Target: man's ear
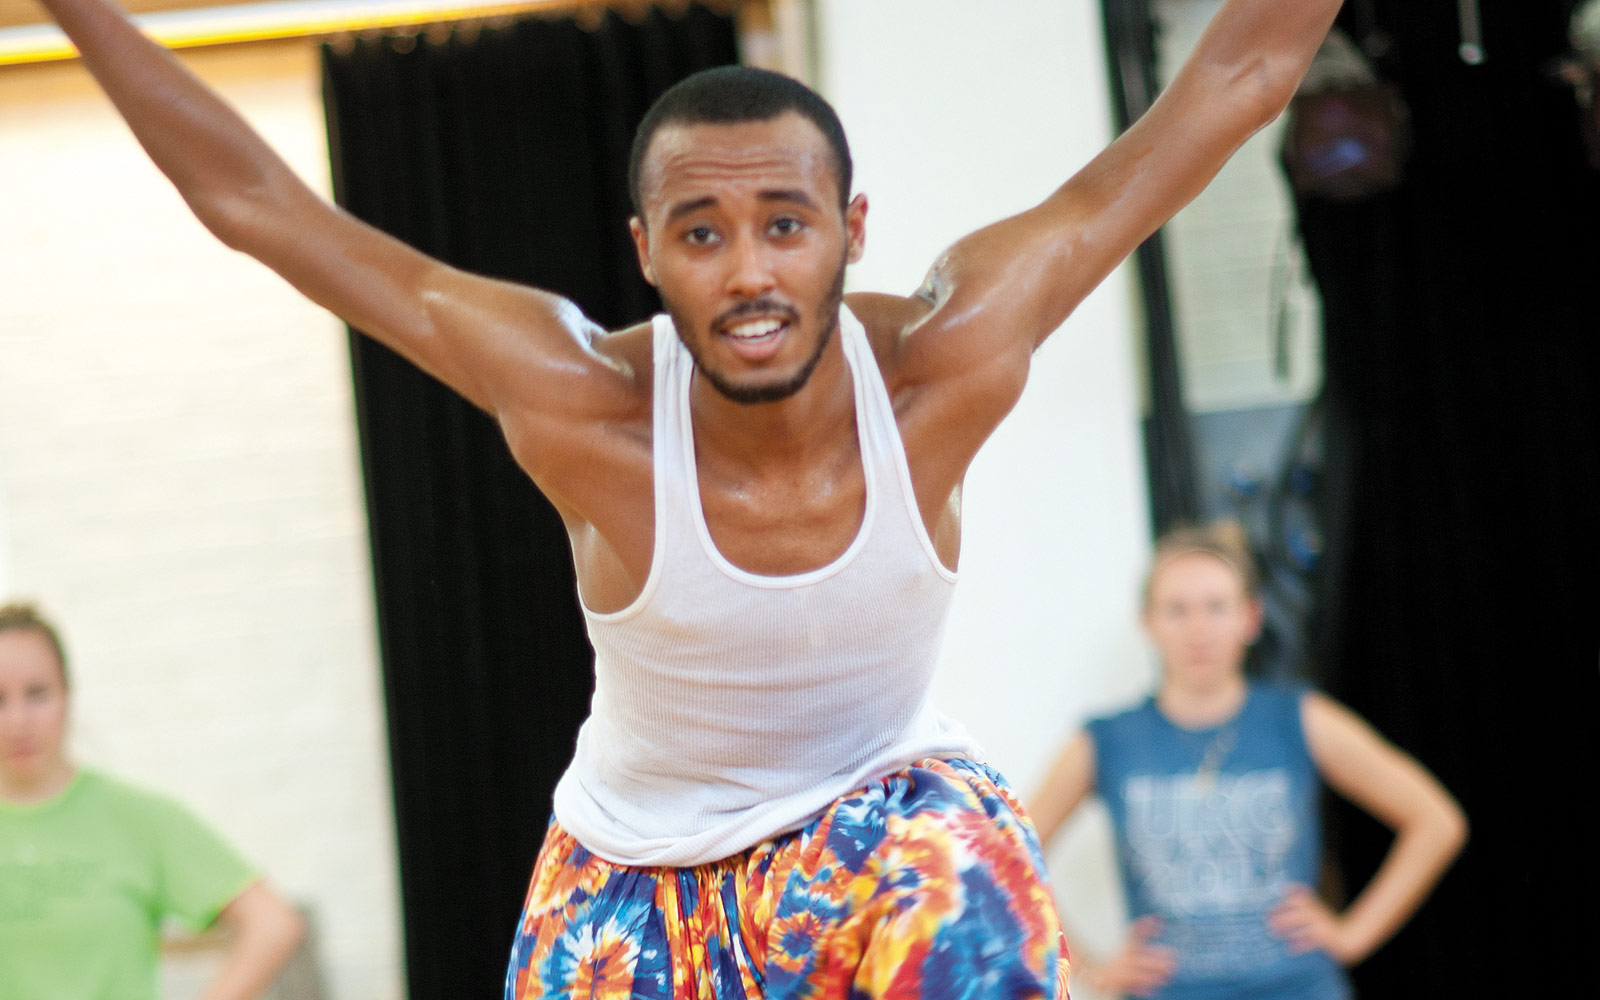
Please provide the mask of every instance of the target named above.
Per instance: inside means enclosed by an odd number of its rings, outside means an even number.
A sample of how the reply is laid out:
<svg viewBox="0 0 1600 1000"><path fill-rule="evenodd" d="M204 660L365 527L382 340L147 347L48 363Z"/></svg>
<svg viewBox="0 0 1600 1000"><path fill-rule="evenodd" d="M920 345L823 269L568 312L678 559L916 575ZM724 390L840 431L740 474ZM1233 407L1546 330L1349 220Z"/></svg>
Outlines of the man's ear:
<svg viewBox="0 0 1600 1000"><path fill-rule="evenodd" d="M856 263L863 257L865 243L865 218L869 207L865 193L858 193L846 207L845 215L848 243L847 263Z"/></svg>
<svg viewBox="0 0 1600 1000"><path fill-rule="evenodd" d="M629 222L629 230L635 245L637 255L642 274L647 282L654 287L658 285L657 278L651 260L648 232L640 216L631 216Z"/></svg>

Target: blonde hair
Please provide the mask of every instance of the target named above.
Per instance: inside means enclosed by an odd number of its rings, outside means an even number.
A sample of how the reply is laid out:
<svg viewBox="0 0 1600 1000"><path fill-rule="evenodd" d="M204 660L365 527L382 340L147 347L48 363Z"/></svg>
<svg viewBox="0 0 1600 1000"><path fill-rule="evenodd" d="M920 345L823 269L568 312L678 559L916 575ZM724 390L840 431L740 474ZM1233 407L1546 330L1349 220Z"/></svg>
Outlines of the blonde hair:
<svg viewBox="0 0 1600 1000"><path fill-rule="evenodd" d="M59 632L53 623L42 614L34 604L22 601L13 601L0 606L0 633L11 631L30 631L43 637L51 647L56 657L64 686L68 683L67 656Z"/></svg>
<svg viewBox="0 0 1600 1000"><path fill-rule="evenodd" d="M1212 556L1230 567L1238 576L1245 595L1252 600L1258 596L1259 581L1245 528L1236 519L1227 518L1215 520L1203 525L1183 525L1170 530L1157 539L1149 570L1144 581L1142 606L1148 609L1154 580L1164 564L1180 556L1197 553Z"/></svg>

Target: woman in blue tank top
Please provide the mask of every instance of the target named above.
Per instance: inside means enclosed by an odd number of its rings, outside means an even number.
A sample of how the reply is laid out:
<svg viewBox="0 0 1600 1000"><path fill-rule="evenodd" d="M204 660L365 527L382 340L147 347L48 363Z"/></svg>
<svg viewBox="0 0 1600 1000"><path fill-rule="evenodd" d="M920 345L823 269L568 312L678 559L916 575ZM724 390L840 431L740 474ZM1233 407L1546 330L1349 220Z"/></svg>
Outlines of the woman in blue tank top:
<svg viewBox="0 0 1600 1000"><path fill-rule="evenodd" d="M1177 531L1159 540L1144 595L1143 623L1162 661L1159 690L1142 704L1114 716L1093 720L1069 742L1030 805L1041 839L1048 840L1092 792L1104 798L1115 829L1117 856L1132 925L1114 956L1089 956L1073 948L1074 977L1096 992L1176 1000L1340 1000L1350 995L1343 969L1360 961L1395 933L1421 903L1464 845L1467 824L1458 805L1430 773L1342 705L1313 689L1249 682L1243 660L1260 627L1261 609L1250 559L1233 525ZM1372 881L1342 911L1333 909L1314 892L1321 852L1318 798L1322 782L1396 831L1395 843Z"/></svg>

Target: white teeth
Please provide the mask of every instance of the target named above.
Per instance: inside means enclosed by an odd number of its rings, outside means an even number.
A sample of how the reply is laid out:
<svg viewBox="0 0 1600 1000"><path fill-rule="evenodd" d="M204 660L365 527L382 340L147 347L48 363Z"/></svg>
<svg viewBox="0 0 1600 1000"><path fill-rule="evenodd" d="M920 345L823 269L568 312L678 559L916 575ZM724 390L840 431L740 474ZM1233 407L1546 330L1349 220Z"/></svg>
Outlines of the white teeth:
<svg viewBox="0 0 1600 1000"><path fill-rule="evenodd" d="M737 324L727 328L728 335L738 339L752 340L766 336L778 331L784 325L780 320L772 319L764 319Z"/></svg>

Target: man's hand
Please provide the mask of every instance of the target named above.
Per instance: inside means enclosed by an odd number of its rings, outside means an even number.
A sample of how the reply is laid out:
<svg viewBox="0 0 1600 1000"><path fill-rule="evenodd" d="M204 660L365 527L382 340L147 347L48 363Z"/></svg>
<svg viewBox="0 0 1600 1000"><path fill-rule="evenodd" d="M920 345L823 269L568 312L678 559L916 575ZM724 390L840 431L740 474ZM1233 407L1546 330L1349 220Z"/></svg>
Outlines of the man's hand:
<svg viewBox="0 0 1600 1000"><path fill-rule="evenodd" d="M1322 950L1342 965L1353 965L1361 956L1345 922L1312 891L1304 885L1292 885L1268 915L1268 925L1273 934L1286 941L1291 954L1300 954L1315 950Z"/></svg>
<svg viewBox="0 0 1600 1000"><path fill-rule="evenodd" d="M1084 984L1095 992L1110 995L1148 996L1171 980L1176 964L1176 954L1171 948L1149 943L1161 931L1159 917L1147 916L1134 922L1120 950L1108 961L1083 969Z"/></svg>

